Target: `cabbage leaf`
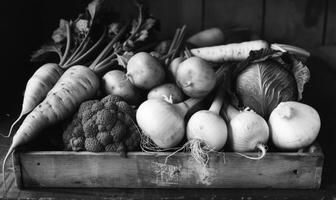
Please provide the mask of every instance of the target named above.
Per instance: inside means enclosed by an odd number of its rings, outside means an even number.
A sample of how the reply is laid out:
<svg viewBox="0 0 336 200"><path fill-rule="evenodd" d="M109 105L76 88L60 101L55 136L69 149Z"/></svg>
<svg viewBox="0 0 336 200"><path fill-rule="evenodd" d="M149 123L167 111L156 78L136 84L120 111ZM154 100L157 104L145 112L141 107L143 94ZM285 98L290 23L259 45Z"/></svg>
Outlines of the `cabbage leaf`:
<svg viewBox="0 0 336 200"><path fill-rule="evenodd" d="M304 86L309 80L310 75L309 70L303 63L303 62L293 55L287 53L266 49L251 52L249 58L239 64L233 72L232 93L234 95L232 103L237 107L249 107L262 116L267 119L272 111L280 102L287 101L297 101L301 99Z"/></svg>

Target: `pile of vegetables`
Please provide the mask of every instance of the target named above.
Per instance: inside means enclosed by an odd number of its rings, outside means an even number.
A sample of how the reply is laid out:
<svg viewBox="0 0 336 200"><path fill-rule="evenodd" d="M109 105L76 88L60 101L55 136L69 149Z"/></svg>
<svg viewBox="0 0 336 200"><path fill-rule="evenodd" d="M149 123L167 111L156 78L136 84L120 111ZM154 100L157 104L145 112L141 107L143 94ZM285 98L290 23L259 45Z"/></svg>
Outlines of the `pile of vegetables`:
<svg viewBox="0 0 336 200"><path fill-rule="evenodd" d="M185 39L186 27L177 28L173 38L160 39L155 31L157 20L143 11L143 5L136 3L138 16L125 22L117 18L110 8L113 1L95 0L73 21L60 20L60 26L52 33L52 40L33 54L32 61L48 58L50 51L59 56L59 63L46 63L37 70L27 83L20 115L10 128L9 137L19 121L23 120L15 134L10 148L3 163L3 171L8 157L16 148L31 141L52 125L59 124L65 127L62 134L65 151L86 151L97 152L110 151L119 152L124 156L126 151L144 150L144 151L188 150L199 163L206 165L208 161L208 153L212 151L234 151L249 159L262 159L266 154L267 146L273 145L279 150L296 150L309 146L316 140L321 124L318 111L302 102L304 85L309 81L310 75L309 70L304 63L309 53L302 49L288 45L272 44L262 40L225 44L225 34L218 28L210 28ZM261 152L257 157L246 156L245 152ZM149 149L148 141L154 147Z"/></svg>

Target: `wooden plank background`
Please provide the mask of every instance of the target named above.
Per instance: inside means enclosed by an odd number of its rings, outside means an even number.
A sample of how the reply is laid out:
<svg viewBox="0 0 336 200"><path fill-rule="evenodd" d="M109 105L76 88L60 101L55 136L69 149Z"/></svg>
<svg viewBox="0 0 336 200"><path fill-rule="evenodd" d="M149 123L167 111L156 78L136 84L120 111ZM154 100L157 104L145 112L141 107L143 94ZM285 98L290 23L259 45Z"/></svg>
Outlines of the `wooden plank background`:
<svg viewBox="0 0 336 200"><path fill-rule="evenodd" d="M266 39L278 42L288 43L304 47L314 46L322 44L323 40L324 22L325 18L326 4L326 0L283 0L279 1L275 0L266 0L265 3L265 21L264 34Z"/></svg>
<svg viewBox="0 0 336 200"><path fill-rule="evenodd" d="M336 45L336 1L332 0L329 0L327 3L327 9L326 24L325 35L325 45Z"/></svg>
<svg viewBox="0 0 336 200"><path fill-rule="evenodd" d="M252 30L258 34L261 34L262 29L263 13L263 0L242 0L238 1L232 0L211 0L209 1L204 1L204 28L208 28L216 26L221 28L223 30L235 28L247 28Z"/></svg>

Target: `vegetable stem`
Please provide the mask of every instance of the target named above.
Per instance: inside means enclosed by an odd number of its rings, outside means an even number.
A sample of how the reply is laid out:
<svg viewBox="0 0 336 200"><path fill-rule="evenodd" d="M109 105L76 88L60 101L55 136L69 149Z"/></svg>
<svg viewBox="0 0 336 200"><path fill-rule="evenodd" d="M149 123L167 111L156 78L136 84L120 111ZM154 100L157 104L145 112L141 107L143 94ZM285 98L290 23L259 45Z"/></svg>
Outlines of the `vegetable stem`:
<svg viewBox="0 0 336 200"><path fill-rule="evenodd" d="M59 63L59 66L62 66L66 59L69 53L71 41L71 40L70 36L71 38L70 28L69 24L66 24L66 31L67 35L66 46L65 52L62 57Z"/></svg>
<svg viewBox="0 0 336 200"><path fill-rule="evenodd" d="M94 69L95 74L100 75L107 72L109 68L111 68L117 64L117 60L115 59L110 60L107 64L106 64L98 66Z"/></svg>
<svg viewBox="0 0 336 200"><path fill-rule="evenodd" d="M231 105L228 105L226 109L226 110L225 114L228 120L229 121L230 121L236 116L239 114L239 111Z"/></svg>
<svg viewBox="0 0 336 200"><path fill-rule="evenodd" d="M223 105L224 99L224 88L220 87L219 87L215 98L209 110L210 111L215 113L219 115L220 110Z"/></svg>
<svg viewBox="0 0 336 200"><path fill-rule="evenodd" d="M96 65L91 68L93 71L97 71L95 70L98 69L102 66L106 65L108 63L114 58L116 57L117 53L118 52L115 52L113 53L102 61Z"/></svg>
<svg viewBox="0 0 336 200"><path fill-rule="evenodd" d="M190 108L191 108L203 100L203 98L191 98L187 99L187 100L177 104L175 104L173 105L177 107L179 112L180 112L181 116L185 116Z"/></svg>
<svg viewBox="0 0 336 200"><path fill-rule="evenodd" d="M128 27L130 23L128 23L130 22L126 23L118 33L108 44L104 49L92 63L92 64L88 67L92 69L96 65L103 59L104 59L106 55L110 52L113 47L114 43L118 41L123 34L124 34Z"/></svg>
<svg viewBox="0 0 336 200"><path fill-rule="evenodd" d="M175 55L178 51L179 50L183 40L185 33L186 25L183 25L180 32L175 48L175 50L173 54L171 59L174 59L175 57Z"/></svg>
<svg viewBox="0 0 336 200"><path fill-rule="evenodd" d="M93 52L95 51L102 42L104 39L106 35L106 30L104 30L104 31L100 38L99 39L91 48L78 58L70 63L68 66L68 67L76 64L80 62Z"/></svg>
<svg viewBox="0 0 336 200"><path fill-rule="evenodd" d="M82 46L84 46L84 45L88 44L89 39L88 35L90 34L87 34L84 38L80 44L72 54L67 61L63 64L66 65L72 60L76 58L77 54L79 54L83 51L81 50L86 48Z"/></svg>
<svg viewBox="0 0 336 200"><path fill-rule="evenodd" d="M136 27L132 33L127 39L128 40L125 40L124 44L127 44L127 41L129 41L133 39L140 29L142 25L143 21L142 6L143 5L138 3L135 5L137 5L139 13L137 26Z"/></svg>

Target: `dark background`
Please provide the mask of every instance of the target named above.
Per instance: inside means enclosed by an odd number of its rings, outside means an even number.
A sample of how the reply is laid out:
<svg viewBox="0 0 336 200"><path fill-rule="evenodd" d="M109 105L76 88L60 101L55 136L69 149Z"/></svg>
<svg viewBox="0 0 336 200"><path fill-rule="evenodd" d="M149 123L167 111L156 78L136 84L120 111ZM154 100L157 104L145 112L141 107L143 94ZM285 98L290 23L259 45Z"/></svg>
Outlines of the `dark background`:
<svg viewBox="0 0 336 200"><path fill-rule="evenodd" d="M336 164L335 160L336 146L335 128L336 120L336 35L335 21L336 5L332 0L303 0L295 1L287 0L281 1L249 0L238 1L228 0L223 1L217 0L204 0L158 1L149 1L153 6L158 18L162 17L163 24L162 31L167 35L171 34L177 26L186 23L190 25L190 33L207 27L218 26L224 29L242 26L250 28L258 35L270 41L285 42L303 47L313 53L307 63L311 71L311 81L306 85L303 101L319 110L322 122L321 132L318 139L326 156L323 180L323 184L336 184ZM74 17L85 8L89 0L59 0L55 1L47 0L38 0L22 1L2 1L0 6L1 10L0 35L1 42L0 49L1 60L0 87L1 94L0 101L0 121L12 120L18 115L21 107L22 97L26 82L39 66L30 62L30 55L48 39L53 31L58 25L60 18L70 19Z"/></svg>

